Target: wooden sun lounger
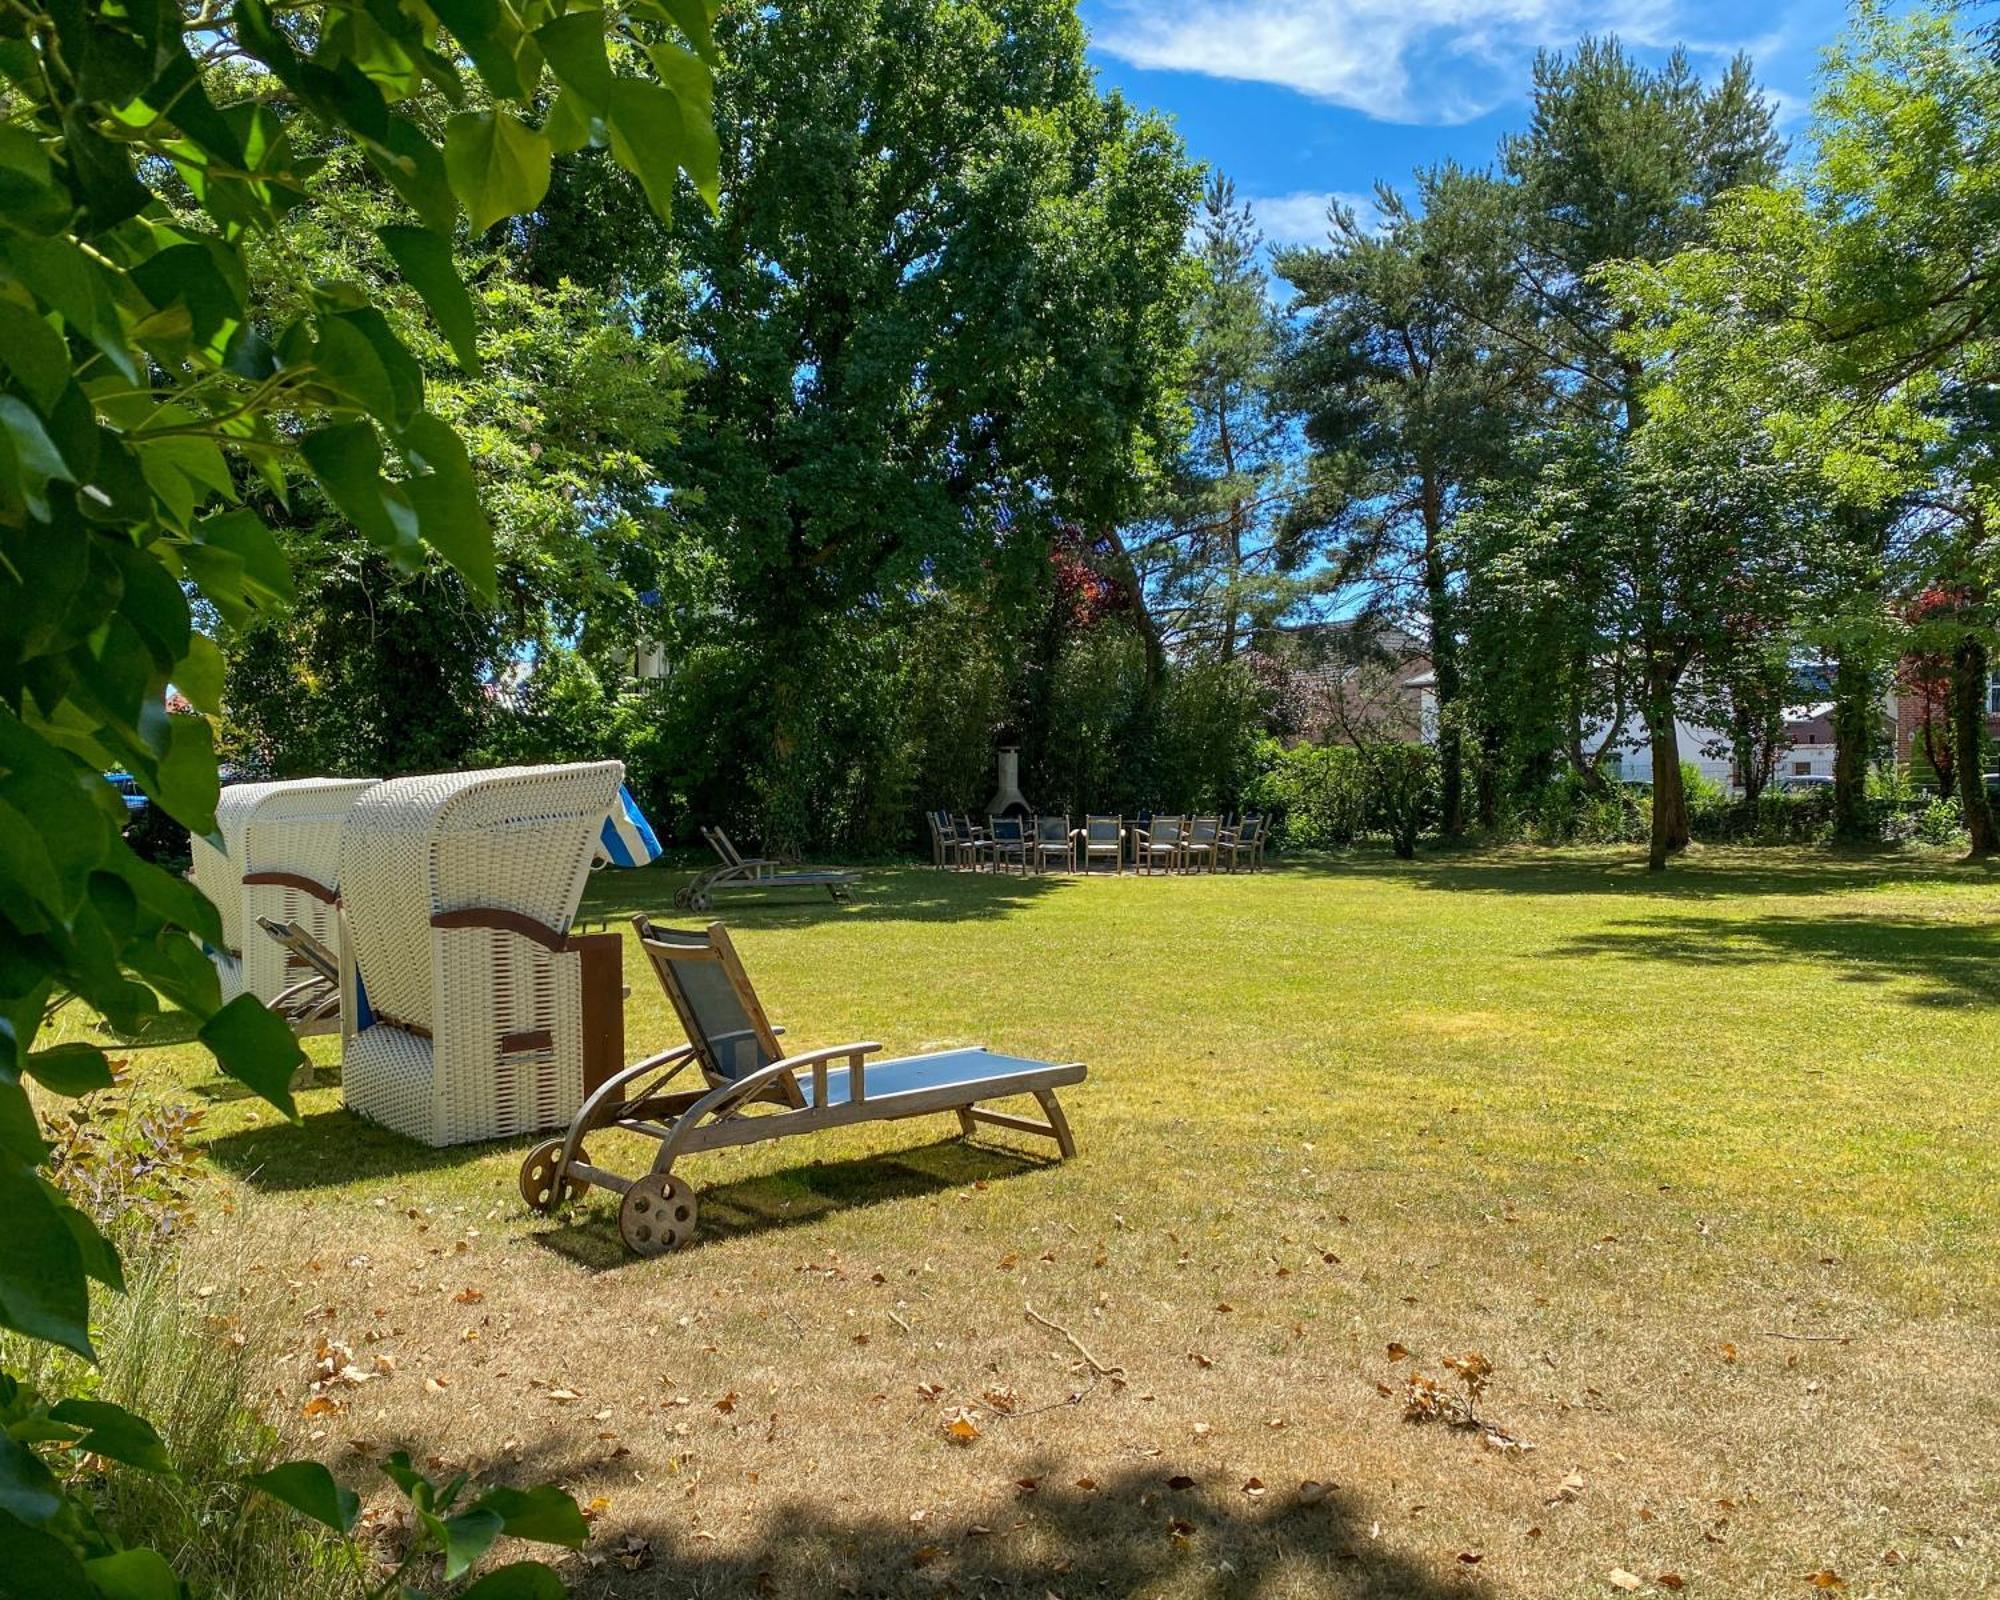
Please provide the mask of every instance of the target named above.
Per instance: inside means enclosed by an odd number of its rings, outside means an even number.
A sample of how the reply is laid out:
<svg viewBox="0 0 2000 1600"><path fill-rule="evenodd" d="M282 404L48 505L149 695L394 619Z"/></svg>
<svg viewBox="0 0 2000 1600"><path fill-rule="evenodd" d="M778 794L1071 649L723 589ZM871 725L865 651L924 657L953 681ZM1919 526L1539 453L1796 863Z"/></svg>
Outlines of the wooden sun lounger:
<svg viewBox="0 0 2000 1600"><path fill-rule="evenodd" d="M1023 1059L974 1047L872 1061L881 1045L864 1041L786 1055L720 922L701 932L661 928L641 916L633 918L639 939L687 1033L688 1043L631 1065L588 1097L564 1137L531 1149L521 1169L521 1191L530 1208L547 1212L595 1185L619 1193L621 1237L638 1254L658 1254L689 1242L699 1220L696 1194L674 1165L692 1153L815 1132L858 1122L954 1112L965 1136L986 1125L1051 1138L1064 1158L1076 1149L1056 1091L1084 1080L1086 1067ZM658 1141L650 1170L631 1178L593 1164L583 1141L604 1129L620 1129ZM991 1109L987 1102L1020 1096L1035 1098L1046 1120ZM699 1068L703 1086L669 1091L669 1082L691 1065Z"/></svg>
<svg viewBox="0 0 2000 1600"><path fill-rule="evenodd" d="M282 990L267 1004L301 1037L340 1031L340 974L337 954L299 925L259 915L257 925L286 951L291 966L304 969L305 975Z"/></svg>
<svg viewBox="0 0 2000 1600"><path fill-rule="evenodd" d="M675 895L675 904L683 909L712 910L714 894L731 891L812 888L825 888L835 902L847 899L859 874L835 869L794 869L765 858L743 857L721 828L701 828L702 835L720 860L720 865L705 870Z"/></svg>

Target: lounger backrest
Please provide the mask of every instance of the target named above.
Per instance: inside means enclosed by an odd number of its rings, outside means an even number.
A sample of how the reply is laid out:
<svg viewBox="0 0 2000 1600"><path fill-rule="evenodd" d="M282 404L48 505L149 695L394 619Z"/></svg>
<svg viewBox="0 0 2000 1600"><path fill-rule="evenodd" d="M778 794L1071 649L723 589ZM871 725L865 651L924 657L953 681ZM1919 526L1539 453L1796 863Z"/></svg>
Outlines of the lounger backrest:
<svg viewBox="0 0 2000 1600"><path fill-rule="evenodd" d="M1263 822L1261 817L1253 815L1244 818L1238 830L1237 836L1239 844L1254 844L1262 832Z"/></svg>
<svg viewBox="0 0 2000 1600"><path fill-rule="evenodd" d="M1200 817L1193 820L1190 826L1190 841L1199 844L1209 844L1214 842L1220 833L1220 819L1216 817Z"/></svg>
<svg viewBox="0 0 2000 1600"><path fill-rule="evenodd" d="M990 837L997 843L1011 845L1024 843L1026 837L1023 824L1019 818L1011 817L989 817Z"/></svg>
<svg viewBox="0 0 2000 1600"><path fill-rule="evenodd" d="M642 915L633 919L643 947L709 1077L719 1081L735 1081L782 1058L784 1053L721 922L700 932L656 926Z"/></svg>
<svg viewBox="0 0 2000 1600"><path fill-rule="evenodd" d="M713 850L727 866L735 867L743 865L743 859L723 830L719 826L714 828L703 828L701 831Z"/></svg>
<svg viewBox="0 0 2000 1600"><path fill-rule="evenodd" d="M1057 816L1038 816L1036 820L1036 834L1038 843L1049 843L1063 846L1067 845L1070 833L1067 815Z"/></svg>
<svg viewBox="0 0 2000 1600"><path fill-rule="evenodd" d="M1150 831L1151 842L1156 846L1171 846L1180 844L1183 829L1182 820L1179 816L1158 816L1153 819Z"/></svg>
<svg viewBox="0 0 2000 1600"><path fill-rule="evenodd" d="M1086 842L1091 845L1116 845L1121 841L1122 819L1108 816L1090 816L1086 823Z"/></svg>

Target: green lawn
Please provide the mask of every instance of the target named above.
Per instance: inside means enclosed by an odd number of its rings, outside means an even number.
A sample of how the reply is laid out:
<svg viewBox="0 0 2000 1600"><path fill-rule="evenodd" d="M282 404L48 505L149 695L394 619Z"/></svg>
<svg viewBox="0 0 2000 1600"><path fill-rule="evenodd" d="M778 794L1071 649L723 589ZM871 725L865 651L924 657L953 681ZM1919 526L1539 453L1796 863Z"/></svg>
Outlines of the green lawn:
<svg viewBox="0 0 2000 1600"><path fill-rule="evenodd" d="M622 1595L845 1593L1490 1596L1615 1595L1613 1569L1716 1597L1816 1594L1809 1573L1838 1573L1851 1597L1989 1593L1998 1566L2000 1055L2000 877L1941 860L1710 851L1650 880L1624 852L1482 853L1403 864L1373 856L1289 865L1256 877L1077 881L874 870L854 904L737 901L724 912L772 1014L801 1046L876 1037L893 1053L964 1041L1091 1066L1066 1102L1082 1151L1072 1164L955 1140L947 1118L699 1157L703 1239L673 1258L626 1259L606 1195L551 1221L525 1215L514 1186L521 1146L428 1152L357 1123L322 1089L293 1128L242 1100L218 1102L205 1124L234 1209L194 1245L197 1275L236 1271L280 1306L276 1403L302 1407L314 1339L390 1354L395 1375L334 1394L313 1442L343 1462L401 1444L511 1477L558 1477L599 1507L597 1555L576 1581ZM1481 1415L1532 1450L1492 1449L1474 1432L1401 1420L1404 1377L1474 1350L1495 1367ZM667 908L676 878L656 871L595 879L589 916ZM628 948L632 1054L678 1038L646 965ZM190 1051L162 1046L138 1054L201 1093ZM958 1405L973 1408L981 1437L949 1444L941 1423ZM1123 1378L1097 1376L1029 1304Z"/></svg>

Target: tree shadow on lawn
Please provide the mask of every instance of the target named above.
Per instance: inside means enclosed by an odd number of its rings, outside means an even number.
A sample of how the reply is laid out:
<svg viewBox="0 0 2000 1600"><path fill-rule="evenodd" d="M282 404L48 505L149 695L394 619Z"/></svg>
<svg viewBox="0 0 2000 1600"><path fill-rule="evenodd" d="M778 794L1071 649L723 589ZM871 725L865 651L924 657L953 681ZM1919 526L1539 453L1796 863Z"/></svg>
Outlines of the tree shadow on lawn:
<svg viewBox="0 0 2000 1600"><path fill-rule="evenodd" d="M1898 853L1829 852L1814 856L1787 853L1762 861L1746 846L1722 856L1677 857L1663 873L1647 873L1643 852L1635 850L1629 857L1595 854L1585 857L1554 849L1546 853L1426 854L1413 862L1401 862L1386 854L1287 861L1292 870L1311 869L1330 875L1373 875L1442 891L1556 895L1619 895L1650 899L1721 899L1754 896L1834 895L1881 888L1942 884L2000 886L2000 863L1912 858Z"/></svg>
<svg viewBox="0 0 2000 1600"><path fill-rule="evenodd" d="M644 913L666 926L700 927L719 919L755 927L798 927L834 920L943 922L997 918L1019 911L1067 884L1065 875L956 872L899 864L864 870L848 901L834 903L823 889L749 891L719 894L708 911L675 907L673 894L689 880L688 874L651 868L601 870L591 875L576 919L578 928L625 924L633 914Z"/></svg>
<svg viewBox="0 0 2000 1600"><path fill-rule="evenodd" d="M815 1223L834 1213L1022 1175L1057 1164L1054 1159L1004 1146L955 1137L912 1148L833 1161L808 1161L772 1172L712 1185L701 1185L698 1167L687 1174L696 1184L700 1210L696 1237L676 1258L690 1261L707 1246L729 1239ZM576 1202L558 1225L530 1236L535 1242L588 1268L607 1270L643 1265L651 1259L629 1252L619 1236L617 1196L593 1191ZM643 1171L653 1146L627 1148L636 1159L628 1166L609 1161L610 1170L633 1174Z"/></svg>
<svg viewBox="0 0 2000 1600"><path fill-rule="evenodd" d="M1078 1463L1044 1456L1019 1476L1033 1486L998 1485L1008 1500L940 1514L912 1526L906 1504L865 1511L827 1503L835 1496L869 1498L868 1482L843 1469L833 1440L835 1459L826 1464L827 1501L794 1497L756 1508L756 1532L745 1541L700 1539L686 1518L622 1522L585 1572L572 1577L575 1594L637 1600L695 1595L1018 1595L1139 1595L1172 1590L1208 1600L1246 1600L1307 1593L1347 1600L1486 1600L1495 1592L1468 1562L1446 1579L1370 1535L1370 1514L1348 1488L1274 1484L1252 1498L1235 1474L1224 1474L1193 1454L1130 1466L1080 1484ZM587 1472L589 1463L532 1447L511 1473L517 1483ZM983 1422L990 1431L1033 1423L994 1417Z"/></svg>
<svg viewBox="0 0 2000 1600"><path fill-rule="evenodd" d="M1578 936L1553 949L1558 956L1605 956L1696 965L1737 966L1753 962L1805 961L1848 969L1842 976L1850 982L1885 983L1895 979L1917 980L1922 986L1902 997L1910 1004L1937 1007L1991 1003L2000 999L2000 935L1987 926L1902 917L1843 915L1816 918L1761 916L1749 921L1721 921L1695 916L1660 916L1622 923L1602 931Z"/></svg>

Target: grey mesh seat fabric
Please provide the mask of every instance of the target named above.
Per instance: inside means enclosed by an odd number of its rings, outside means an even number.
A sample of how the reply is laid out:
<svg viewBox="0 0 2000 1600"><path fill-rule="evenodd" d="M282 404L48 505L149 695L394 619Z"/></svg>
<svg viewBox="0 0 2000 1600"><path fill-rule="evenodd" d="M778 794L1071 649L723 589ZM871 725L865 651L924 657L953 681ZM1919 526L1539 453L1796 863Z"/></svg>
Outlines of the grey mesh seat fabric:
<svg viewBox="0 0 2000 1600"><path fill-rule="evenodd" d="M641 944L682 1024L687 1042L628 1066L589 1097L562 1138L531 1149L521 1171L522 1195L534 1209L548 1211L594 1186L620 1194L619 1231L631 1249L650 1254L677 1247L692 1238L699 1210L694 1190L674 1168L680 1159L695 1152L805 1134L862 1121L951 1112L965 1135L985 1126L1046 1137L1068 1158L1076 1149L1055 1091L1085 1079L1081 1063L1052 1063L967 1047L875 1061L881 1045L866 1041L786 1054L720 922L700 932L662 927L641 916L633 919ZM649 1171L632 1178L593 1163L583 1142L599 1130L611 1128L643 1135L659 1146ZM1020 1096L1036 1100L1045 1120L992 1109L986 1102ZM699 1071L699 1086L670 1087L691 1066Z"/></svg>
<svg viewBox="0 0 2000 1600"><path fill-rule="evenodd" d="M865 1092L869 1102L878 1106L901 1095L940 1089L978 1087L983 1097L998 1097L1003 1091L998 1087L1011 1076L1034 1078L1047 1071L1050 1064L1001 1054L981 1047L968 1048L868 1063L865 1072ZM832 1068L827 1075L827 1105L848 1104L853 1090L852 1074L845 1068ZM813 1082L807 1081L800 1086L806 1105L815 1105Z"/></svg>

